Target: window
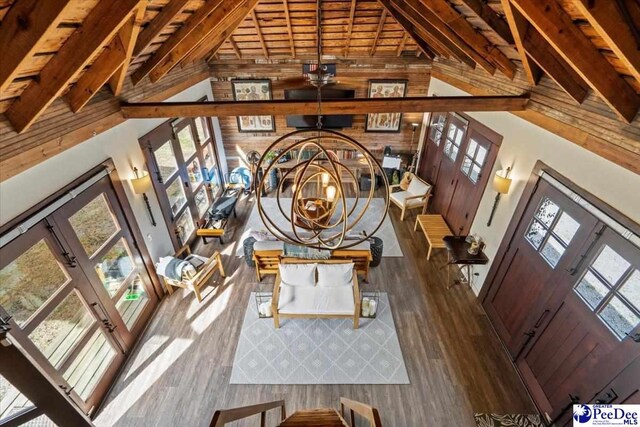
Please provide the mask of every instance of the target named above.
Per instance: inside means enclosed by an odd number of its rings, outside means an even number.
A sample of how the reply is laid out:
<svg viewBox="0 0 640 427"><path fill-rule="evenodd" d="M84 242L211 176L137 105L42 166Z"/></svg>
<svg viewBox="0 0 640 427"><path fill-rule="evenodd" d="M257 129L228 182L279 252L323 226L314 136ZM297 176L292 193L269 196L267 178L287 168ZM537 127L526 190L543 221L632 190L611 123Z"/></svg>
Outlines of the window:
<svg viewBox="0 0 640 427"><path fill-rule="evenodd" d="M576 232L578 231L580 224L576 221L549 198L543 198L536 213L532 219L525 236L529 242L552 267L556 266Z"/></svg>
<svg viewBox="0 0 640 427"><path fill-rule="evenodd" d="M574 290L591 310L596 313L598 317L618 339L624 339L640 322L640 271L632 266L626 259L608 245L604 245L594 260L574 287Z"/></svg>
<svg viewBox="0 0 640 427"><path fill-rule="evenodd" d="M446 137L444 149L444 154L453 162L455 162L460 149L460 145L462 144L463 137L465 130L454 123L450 123Z"/></svg>
<svg viewBox="0 0 640 427"><path fill-rule="evenodd" d="M461 171L475 184L477 183L480 177L481 171L487 156L487 149L479 144L474 139L470 139L461 167Z"/></svg>
<svg viewBox="0 0 640 427"><path fill-rule="evenodd" d="M444 127L447 117L447 115L442 113L434 113L434 115L430 127L430 138L433 143L437 146L439 146L441 140Z"/></svg>

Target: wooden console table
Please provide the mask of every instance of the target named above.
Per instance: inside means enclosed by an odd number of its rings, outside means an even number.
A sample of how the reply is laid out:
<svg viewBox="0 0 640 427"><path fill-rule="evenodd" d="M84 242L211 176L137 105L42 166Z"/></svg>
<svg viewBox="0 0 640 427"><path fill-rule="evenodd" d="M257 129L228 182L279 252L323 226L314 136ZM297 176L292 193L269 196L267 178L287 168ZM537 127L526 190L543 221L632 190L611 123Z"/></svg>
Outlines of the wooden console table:
<svg viewBox="0 0 640 427"><path fill-rule="evenodd" d="M417 231L419 224L429 245L427 255L427 260L429 260L433 248L446 248L443 238L453 234L442 216L438 214L433 215L429 214L424 214L420 215L417 215L414 231Z"/></svg>

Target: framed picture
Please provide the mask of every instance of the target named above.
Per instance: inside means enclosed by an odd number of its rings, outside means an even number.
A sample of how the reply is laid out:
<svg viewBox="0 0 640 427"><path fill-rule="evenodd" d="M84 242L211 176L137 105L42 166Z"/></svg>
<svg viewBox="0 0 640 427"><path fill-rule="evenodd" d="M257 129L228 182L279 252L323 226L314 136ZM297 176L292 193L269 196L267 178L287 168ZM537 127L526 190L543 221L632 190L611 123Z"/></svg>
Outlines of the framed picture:
<svg viewBox="0 0 640 427"><path fill-rule="evenodd" d="M369 80L369 98L389 98L406 97L407 80ZM375 113L373 114L368 114L365 125L365 132L399 132L402 120L402 113Z"/></svg>
<svg viewBox="0 0 640 427"><path fill-rule="evenodd" d="M270 80L246 80L231 80L234 101L246 101L248 102L262 100L271 100L271 84ZM275 131L275 122L273 116L237 116L238 132L271 132Z"/></svg>

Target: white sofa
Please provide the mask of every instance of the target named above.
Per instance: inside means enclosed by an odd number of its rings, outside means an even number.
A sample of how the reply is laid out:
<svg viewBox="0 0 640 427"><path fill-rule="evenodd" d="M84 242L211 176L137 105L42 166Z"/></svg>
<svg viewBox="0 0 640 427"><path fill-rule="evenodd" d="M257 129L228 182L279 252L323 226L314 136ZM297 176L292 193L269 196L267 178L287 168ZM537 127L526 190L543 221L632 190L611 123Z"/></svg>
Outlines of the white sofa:
<svg viewBox="0 0 640 427"><path fill-rule="evenodd" d="M360 295L357 276L353 262L346 262L338 260L321 260L311 263L307 260L283 259L280 263L274 286L272 302L272 309L275 327L280 328L280 318L351 318L355 329L359 327Z"/></svg>
<svg viewBox="0 0 640 427"><path fill-rule="evenodd" d="M390 201L392 202L402 209L401 216L401 220L404 220L405 213L407 209L421 208L425 210L430 196L431 196L432 185L429 184L412 174L411 180L406 190L404 191L393 192L393 189L400 187L400 185L394 185L390 186Z"/></svg>

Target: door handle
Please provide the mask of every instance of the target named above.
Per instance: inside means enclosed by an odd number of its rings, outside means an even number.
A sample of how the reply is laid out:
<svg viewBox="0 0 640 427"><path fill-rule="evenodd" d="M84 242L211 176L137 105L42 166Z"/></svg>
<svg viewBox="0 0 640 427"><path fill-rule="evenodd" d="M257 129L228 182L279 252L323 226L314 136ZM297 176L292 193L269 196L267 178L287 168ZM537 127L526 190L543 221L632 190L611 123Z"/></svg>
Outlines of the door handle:
<svg viewBox="0 0 640 427"><path fill-rule="evenodd" d="M536 323L535 322L534 328L539 328L541 325L546 316L549 314L550 310L548 309L546 309L542 314Z"/></svg>
<svg viewBox="0 0 640 427"><path fill-rule="evenodd" d="M603 392L596 396L594 403L598 404L609 404L616 400L618 397L617 393L616 393L612 388L607 391Z"/></svg>
<svg viewBox="0 0 640 427"><path fill-rule="evenodd" d="M628 333L625 334L631 338L631 339L637 343L640 343L640 333L636 333L632 335Z"/></svg>
<svg viewBox="0 0 640 427"><path fill-rule="evenodd" d="M515 361L518 360L531 340L535 337L535 332L534 330L530 330L526 332L523 334L527 337L516 355L513 360Z"/></svg>

